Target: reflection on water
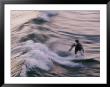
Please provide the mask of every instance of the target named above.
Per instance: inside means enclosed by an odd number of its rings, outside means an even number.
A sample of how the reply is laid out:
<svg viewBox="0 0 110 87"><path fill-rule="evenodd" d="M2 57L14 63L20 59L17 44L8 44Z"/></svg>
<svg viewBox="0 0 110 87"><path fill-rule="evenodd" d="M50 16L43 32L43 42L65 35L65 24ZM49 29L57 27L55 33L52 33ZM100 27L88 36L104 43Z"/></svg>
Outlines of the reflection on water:
<svg viewBox="0 0 110 87"><path fill-rule="evenodd" d="M71 76L78 77L83 77L88 76L86 77L96 76L100 76L100 12L97 10L93 10L89 11L36 11L36 14L40 14L38 16L32 19L28 20L24 23L23 23L19 26L11 29L11 43L12 47L10 48L12 49L11 56L12 54L11 61L11 76L30 76L28 77L36 76L45 77L52 76L57 77L55 76L62 77L73 77ZM85 54L84 57L80 56L76 58L74 54L74 48L71 52L67 52L72 44L73 44L75 39L79 39L82 44L83 45L85 50ZM21 16L22 17L24 15L19 12L21 11L12 11L11 18L15 17L15 15ZM11 22L16 24L16 21L15 23L13 18ZM73 59L78 59L79 57L79 60L75 60Z"/></svg>

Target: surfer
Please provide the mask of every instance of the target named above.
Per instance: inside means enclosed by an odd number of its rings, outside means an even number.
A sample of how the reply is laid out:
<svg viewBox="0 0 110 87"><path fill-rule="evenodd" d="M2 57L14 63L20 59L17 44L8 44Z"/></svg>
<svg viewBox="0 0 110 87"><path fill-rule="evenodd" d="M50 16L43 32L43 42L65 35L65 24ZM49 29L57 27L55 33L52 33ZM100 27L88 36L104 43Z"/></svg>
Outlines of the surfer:
<svg viewBox="0 0 110 87"><path fill-rule="evenodd" d="M84 56L84 50L82 44L78 41L80 40L75 40L75 44L74 42L69 50L70 52L73 48L74 46L75 48L75 56L79 50L82 56L83 54ZM83 53L82 54L82 52L83 52Z"/></svg>

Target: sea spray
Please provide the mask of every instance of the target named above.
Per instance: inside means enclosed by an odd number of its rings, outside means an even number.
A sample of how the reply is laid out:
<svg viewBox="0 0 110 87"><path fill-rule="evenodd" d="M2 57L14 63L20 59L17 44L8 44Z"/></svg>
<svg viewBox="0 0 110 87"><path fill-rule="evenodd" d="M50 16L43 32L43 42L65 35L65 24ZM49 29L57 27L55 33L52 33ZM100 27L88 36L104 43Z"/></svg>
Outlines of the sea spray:
<svg viewBox="0 0 110 87"><path fill-rule="evenodd" d="M19 50L20 53L22 51L26 51L28 48L28 51L22 55L21 54L21 59L22 57L25 61L24 64L22 68L21 75L22 77L27 72L25 71L29 71L29 69L34 68L39 68L43 70L47 71L51 70L53 66L53 62L55 62L61 65L71 67L80 67L83 65L76 63L75 63L70 60L71 59L70 57L72 56L68 57L62 57L57 54L53 52L45 45L41 43L34 43L33 41L29 40L30 41L26 41L23 46L19 48L19 47L16 48L16 50L20 49ZM74 59L74 56L71 57ZM19 51L15 51L16 52L18 52ZM21 48L21 51L20 50Z"/></svg>

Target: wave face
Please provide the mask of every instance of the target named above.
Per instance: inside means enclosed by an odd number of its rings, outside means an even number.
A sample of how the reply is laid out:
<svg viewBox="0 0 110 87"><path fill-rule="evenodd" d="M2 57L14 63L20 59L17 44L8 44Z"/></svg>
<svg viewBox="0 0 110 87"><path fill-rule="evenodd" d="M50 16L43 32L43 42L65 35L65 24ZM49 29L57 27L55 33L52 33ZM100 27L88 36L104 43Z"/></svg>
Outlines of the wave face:
<svg viewBox="0 0 110 87"><path fill-rule="evenodd" d="M29 12L28 10L28 15L33 17L29 19L25 18L23 14L25 14L25 11L12 11L11 14L12 25L11 26L11 76L16 77L93 77L100 76L100 16L100 12L97 10L89 11L33 11ZM76 56L74 53L74 49L70 52L68 51L70 48L75 39L79 39L82 44L84 47L85 51L84 56L80 55L80 51ZM19 18L24 17L24 21L23 19L17 21L15 19L16 15ZM15 22L19 22L22 20L22 25L18 23Z"/></svg>

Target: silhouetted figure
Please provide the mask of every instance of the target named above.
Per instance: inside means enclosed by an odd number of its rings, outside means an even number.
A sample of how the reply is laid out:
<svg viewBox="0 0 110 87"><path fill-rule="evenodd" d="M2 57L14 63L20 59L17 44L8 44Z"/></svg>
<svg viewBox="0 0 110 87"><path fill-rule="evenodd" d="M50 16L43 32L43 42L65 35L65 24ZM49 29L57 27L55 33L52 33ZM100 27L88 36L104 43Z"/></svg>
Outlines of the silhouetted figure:
<svg viewBox="0 0 110 87"><path fill-rule="evenodd" d="M75 41L74 45L73 43L70 49L69 50L70 52L73 48L74 46L75 48L75 53L76 55L79 50L81 52L82 50L83 53L80 54L83 55L84 52L84 51L83 47L79 41L80 40L75 40Z"/></svg>

